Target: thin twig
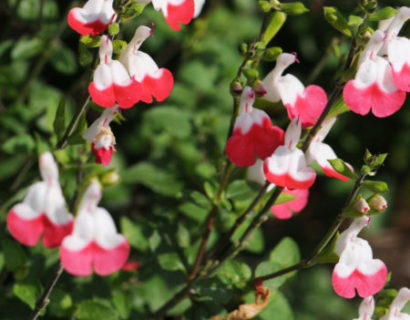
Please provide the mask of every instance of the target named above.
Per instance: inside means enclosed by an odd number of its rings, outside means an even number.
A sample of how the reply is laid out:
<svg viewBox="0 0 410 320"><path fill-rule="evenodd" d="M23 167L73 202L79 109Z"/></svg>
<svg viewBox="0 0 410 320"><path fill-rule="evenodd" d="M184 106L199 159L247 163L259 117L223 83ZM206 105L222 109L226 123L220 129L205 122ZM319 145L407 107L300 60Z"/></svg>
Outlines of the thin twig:
<svg viewBox="0 0 410 320"><path fill-rule="evenodd" d="M42 296L37 300L35 308L29 319L30 320L36 320L41 312L47 305L49 301L49 295L50 295L58 280L63 272L63 267L59 264L58 268L53 276L50 280Z"/></svg>

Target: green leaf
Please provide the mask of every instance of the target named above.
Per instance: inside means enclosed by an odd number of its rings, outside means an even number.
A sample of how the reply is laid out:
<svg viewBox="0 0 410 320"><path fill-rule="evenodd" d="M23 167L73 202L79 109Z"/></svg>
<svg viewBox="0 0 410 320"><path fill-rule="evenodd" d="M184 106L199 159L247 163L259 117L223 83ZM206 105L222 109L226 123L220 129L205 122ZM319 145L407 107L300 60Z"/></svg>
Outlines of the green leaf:
<svg viewBox="0 0 410 320"><path fill-rule="evenodd" d="M122 179L124 183L130 184L140 183L158 193L167 196L173 196L177 195L181 191L183 187L182 183L177 180L170 172L163 170L149 163L145 162L141 162L137 164L128 168L124 171L122 175Z"/></svg>
<svg viewBox="0 0 410 320"><path fill-rule="evenodd" d="M81 302L75 314L75 318L81 320L116 320L120 318L117 313L110 303L105 301L95 300L86 300Z"/></svg>
<svg viewBox="0 0 410 320"><path fill-rule="evenodd" d="M85 35L80 38L80 42L84 44L86 47L91 48L96 48L100 47L101 41L101 36L95 36L93 37L89 35Z"/></svg>
<svg viewBox="0 0 410 320"><path fill-rule="evenodd" d="M254 230L247 240L248 246L246 247L246 251L251 252L256 254L261 253L264 251L265 247L264 235L261 229L259 228Z"/></svg>
<svg viewBox="0 0 410 320"><path fill-rule="evenodd" d="M191 202L187 202L182 204L178 207L179 212L180 211L188 217L194 220L199 223L203 223L205 220L208 214L208 209L206 209L195 204Z"/></svg>
<svg viewBox="0 0 410 320"><path fill-rule="evenodd" d="M86 129L87 131L88 126L86 118L86 113L84 112L80 118L80 120L75 130L70 137L68 141L69 141L69 145L74 145L83 144L86 142L85 141L82 135L83 134Z"/></svg>
<svg viewBox="0 0 410 320"><path fill-rule="evenodd" d="M62 96L61 97L58 107L56 111L55 119L53 125L54 131L57 137L57 141L58 141L63 137L65 130L65 122L66 124L65 117L65 98L66 97Z"/></svg>
<svg viewBox="0 0 410 320"><path fill-rule="evenodd" d="M275 315L273 320L294 320L294 316L290 305L285 296L279 291L274 291L276 292L271 292L271 295L268 304L258 315L258 319L263 320L272 320L272 315Z"/></svg>
<svg viewBox="0 0 410 320"><path fill-rule="evenodd" d="M363 182L362 186L367 189L373 192L378 193L384 193L389 191L389 189L387 183L380 181L367 180Z"/></svg>
<svg viewBox="0 0 410 320"><path fill-rule="evenodd" d="M74 74L77 70L77 65L76 58L72 50L65 46L60 45L58 46L54 46L51 51L49 59L50 64L55 68L55 70L63 74L70 75Z"/></svg>
<svg viewBox="0 0 410 320"><path fill-rule="evenodd" d="M266 13L270 11L272 8L272 4L269 2L264 0L260 0L259 2L258 0L258 4L261 10Z"/></svg>
<svg viewBox="0 0 410 320"><path fill-rule="evenodd" d="M11 58L14 60L21 60L28 59L35 56L36 55L41 51L44 49L43 46L43 42L36 38L23 37L19 39L19 40L14 46L11 52Z"/></svg>
<svg viewBox="0 0 410 320"><path fill-rule="evenodd" d="M250 183L246 180L236 180L234 181L228 185L226 192L226 198L234 200L243 200L252 197L255 193L255 189L253 188L251 183Z"/></svg>
<svg viewBox="0 0 410 320"><path fill-rule="evenodd" d="M131 300L124 292L120 291L115 291L113 294L113 303L121 318L124 319L129 319L129 318L131 311Z"/></svg>
<svg viewBox="0 0 410 320"><path fill-rule="evenodd" d="M358 177L357 176L354 172L343 160L336 158L338 159L331 159L327 161L332 165L332 166L334 170L335 170L342 175L351 179L355 179Z"/></svg>
<svg viewBox="0 0 410 320"><path fill-rule="evenodd" d="M9 154L23 154L28 155L26 154L31 154L34 152L36 144L32 136L24 133L25 134L21 134L13 136L4 142L2 148L3 151Z"/></svg>
<svg viewBox="0 0 410 320"><path fill-rule="evenodd" d="M127 239L132 247L142 251L146 251L149 247L149 243L147 238L144 234L144 230L142 225L138 223L133 222L128 218L123 216L120 220L121 230L124 235Z"/></svg>
<svg viewBox="0 0 410 320"><path fill-rule="evenodd" d="M179 257L176 253L163 253L156 256L160 265L164 270L171 271L184 270L184 266Z"/></svg>
<svg viewBox="0 0 410 320"><path fill-rule="evenodd" d="M327 117L325 118L329 119L333 117L337 116L350 110L347 106L343 99L342 94L335 102L332 106Z"/></svg>
<svg viewBox="0 0 410 320"><path fill-rule="evenodd" d="M38 280L28 280L30 281L26 281L14 284L13 288L13 292L15 296L25 303L33 310L34 310L35 304L38 296L40 295L41 291L41 285Z"/></svg>
<svg viewBox="0 0 410 320"><path fill-rule="evenodd" d="M186 138L190 136L191 132L191 118L190 114L176 107L170 106L160 106L152 109L144 113L143 119L145 125L149 126L151 130L158 130L165 131L174 137L179 138Z"/></svg>
<svg viewBox="0 0 410 320"><path fill-rule="evenodd" d="M120 21L123 22L134 18L142 13L146 5L146 3L134 2L132 2L132 4L127 6L123 6L123 11L120 15Z"/></svg>
<svg viewBox="0 0 410 320"><path fill-rule="evenodd" d="M274 205L282 204L288 202L289 202L297 198L297 197L298 196L294 195L288 193L282 192L280 194L274 203Z"/></svg>
<svg viewBox="0 0 410 320"><path fill-rule="evenodd" d="M85 44L81 42L79 42L78 50L78 54L79 64L84 67L89 65L92 63L93 59L93 55Z"/></svg>
<svg viewBox="0 0 410 320"><path fill-rule="evenodd" d="M291 3L283 3L280 5L282 10L287 14L290 15L299 15L309 11L310 10L306 8L302 2L293 2Z"/></svg>
<svg viewBox="0 0 410 320"><path fill-rule="evenodd" d="M340 233L336 233L336 234L333 238L317 257L315 258L314 262L325 264L332 263L337 263L340 257L336 254L335 249L336 243Z"/></svg>
<svg viewBox="0 0 410 320"><path fill-rule="evenodd" d="M281 28L285 22L286 20L286 14L282 12L276 11L269 15L267 26L265 31L263 35L262 41L267 45L274 37Z"/></svg>
<svg viewBox="0 0 410 320"><path fill-rule="evenodd" d="M233 260L227 260L218 271L217 274L218 278L225 284L229 286L234 286L238 288L242 288L246 287L247 282L251 277L252 273L251 270L247 264L231 259Z"/></svg>
<svg viewBox="0 0 410 320"><path fill-rule="evenodd" d="M330 24L336 29L345 35L351 37L352 33L349 27L348 23L341 13L339 12L337 8L333 7L324 7L324 14L325 18L329 24Z"/></svg>
<svg viewBox="0 0 410 320"><path fill-rule="evenodd" d="M279 264L284 267L288 267L297 263L300 261L300 255L299 248L297 244L293 239L289 237L285 237L279 242L271 252L269 257L269 261Z"/></svg>
<svg viewBox="0 0 410 320"><path fill-rule="evenodd" d="M203 208L208 209L211 207L211 201L203 194L197 191L192 191L194 192L191 192L190 196L194 202Z"/></svg>
<svg viewBox="0 0 410 320"><path fill-rule="evenodd" d="M274 273L278 271L283 269L283 265L273 262L269 261L265 261L258 264L255 271L255 277L259 277ZM282 286L287 279L287 275L282 275L282 276L271 279L264 282L264 287L266 287L272 292L276 290L281 286Z"/></svg>
<svg viewBox="0 0 410 320"><path fill-rule="evenodd" d="M162 240L160 235L158 231L156 230L155 229L151 235L148 240L149 244L149 246L152 252L156 252L155 251L158 247L160 245L161 241Z"/></svg>
<svg viewBox="0 0 410 320"><path fill-rule="evenodd" d="M47 307L53 315L55 315L62 318L63 317L68 319L71 314L71 308L73 304L73 302L70 294L60 289L56 288L54 288L50 295L50 302Z"/></svg>
<svg viewBox="0 0 410 320"><path fill-rule="evenodd" d="M393 8L394 7L385 7L381 9L371 14L370 14L368 19L371 21L377 21L384 20L388 19L392 17L398 13L398 10Z"/></svg>
<svg viewBox="0 0 410 320"><path fill-rule="evenodd" d="M178 244L181 248L185 248L190 246L191 245L190 238L190 234L188 229L180 223L177 228L177 233L176 235Z"/></svg>
<svg viewBox="0 0 410 320"><path fill-rule="evenodd" d="M351 27L358 27L362 24L364 19L362 17L354 15L349 15L348 20L348 25Z"/></svg>
<svg viewBox="0 0 410 320"><path fill-rule="evenodd" d="M4 256L6 268L12 271L15 271L26 263L27 259L26 255L21 245L15 241L13 240L7 239L3 239L2 244L2 249Z"/></svg>

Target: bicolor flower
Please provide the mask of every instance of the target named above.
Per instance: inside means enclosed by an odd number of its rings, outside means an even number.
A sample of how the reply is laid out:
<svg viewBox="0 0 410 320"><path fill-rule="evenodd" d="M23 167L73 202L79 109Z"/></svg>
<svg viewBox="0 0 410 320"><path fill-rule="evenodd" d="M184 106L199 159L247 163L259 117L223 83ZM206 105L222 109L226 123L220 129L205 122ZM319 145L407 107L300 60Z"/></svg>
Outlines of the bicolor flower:
<svg viewBox="0 0 410 320"><path fill-rule="evenodd" d="M195 6L194 14L194 18L197 18L200 14L202 11L203 7L205 3L205 0L194 0L194 8Z"/></svg>
<svg viewBox="0 0 410 320"><path fill-rule="evenodd" d="M281 193L286 193L295 196L294 199L285 203L278 204L271 206L271 210L274 216L278 219L288 219L292 217L294 213L297 213L303 210L307 204L308 200L309 190L307 189L296 189L290 190L286 187ZM247 180L255 182L261 185L264 185L266 180L263 170L263 161L258 159L257 159L256 163L248 168L247 175ZM270 184L266 191L270 191L274 186L273 184Z"/></svg>
<svg viewBox="0 0 410 320"><path fill-rule="evenodd" d="M82 35L88 35L94 36L103 32L112 23L116 16L115 12L113 8L113 0L90 0L86 2L83 8L75 8L71 9L68 15L68 24L71 28L77 32Z"/></svg>
<svg viewBox="0 0 410 320"><path fill-rule="evenodd" d="M333 150L329 145L322 142L325 138L336 120L336 117L325 120L322 125L320 130L317 133L311 143L306 153L307 162L310 164L314 161L316 161L326 175L330 177L334 177L344 181L349 180L349 178L337 172L331 165L328 160L337 159L337 156Z"/></svg>
<svg viewBox="0 0 410 320"><path fill-rule="evenodd" d="M371 320L371 318L374 312L375 306L375 302L373 296L369 296L371 297L364 298L361 303L359 307L359 317L352 320Z"/></svg>
<svg viewBox="0 0 410 320"><path fill-rule="evenodd" d="M116 152L115 147L115 137L111 130L109 123L115 118L119 111L119 107L113 107L105 110L100 117L95 120L92 124L83 134L83 138L89 143L91 143L92 150L96 158L96 162L101 164L108 165L112 158L112 154Z"/></svg>
<svg viewBox="0 0 410 320"><path fill-rule="evenodd" d="M141 101L148 103L153 103L153 97L160 102L167 98L172 90L174 81L172 73L167 69L158 67L154 60L146 53L139 50L139 48L144 41L152 34L152 30L146 26L139 26L137 29L133 38L121 55L120 60L127 69L129 73L141 86Z"/></svg>
<svg viewBox="0 0 410 320"><path fill-rule="evenodd" d="M301 81L293 75L290 74L282 75L285 69L298 60L295 54L282 53L278 58L274 69L264 78L262 82L267 92L264 98L269 101L276 102L282 101L283 104L286 108L290 119L299 118L304 128L314 125L325 107L327 103L327 96L324 90L320 87L316 85L310 85L305 88Z"/></svg>
<svg viewBox="0 0 410 320"><path fill-rule="evenodd" d="M307 165L304 153L296 147L301 135L301 123L298 118L291 120L285 134L285 144L277 148L271 156L265 159L264 164L264 173L267 180L276 185L282 187L286 187L289 189L307 189L313 185L316 175L315 171Z"/></svg>
<svg viewBox="0 0 410 320"><path fill-rule="evenodd" d="M59 182L59 175L57 165L51 153L45 152L40 157L39 161L40 173L43 181L36 183L29 187L28 191L22 203L19 203L12 207L8 214L6 219L8 228L12 236L21 243L28 246L33 246L37 244L41 236L43 236L42 241L44 246L48 248L53 248L59 246L64 237L72 232L73 224L73 217L66 209L66 205Z"/></svg>
<svg viewBox="0 0 410 320"><path fill-rule="evenodd" d="M385 35L384 31L376 30L366 47L362 53L358 65L358 70L354 79L347 82L343 90L343 97L346 105L354 112L365 116L371 110L376 117L387 117L398 111L404 103L406 97L406 93L398 88L395 83L391 67L388 61L377 54L382 47L385 39Z"/></svg>
<svg viewBox="0 0 410 320"><path fill-rule="evenodd" d="M273 214L276 218L281 220L290 219L294 213L297 213L303 210L306 206L308 202L309 189L295 189L291 190L286 187L281 193L289 194L297 197L291 201L271 206L271 210Z"/></svg>
<svg viewBox="0 0 410 320"><path fill-rule="evenodd" d="M252 166L256 161L256 155L262 160L271 155L276 148L283 143L283 130L276 126L273 126L269 116L262 110L253 108L253 104L255 99L255 93L250 87L246 87L243 91L241 98L239 114L235 121L233 134L228 140L225 147L225 151L231 162L240 167Z"/></svg>
<svg viewBox="0 0 410 320"><path fill-rule="evenodd" d="M140 84L131 78L122 63L116 60L112 60L113 46L108 36L104 35L101 39L101 43L99 51L100 63L94 72L93 81L89 86L89 93L93 101L100 106L107 108L113 107L117 104L122 108L129 108L139 101L141 96L141 88Z"/></svg>
<svg viewBox="0 0 410 320"><path fill-rule="evenodd" d="M62 241L60 255L61 263L64 269L71 274L78 276L88 276L92 274L93 270L100 275L108 275L116 271L120 270L127 261L130 249L129 243L125 237L117 232L114 222L108 211L103 208L97 206L101 196L101 188L98 182L92 182L87 189L80 204L78 214L75 220L73 232Z"/></svg>
<svg viewBox="0 0 410 320"><path fill-rule="evenodd" d="M379 320L408 320L410 319L410 315L407 313L401 312L401 311L410 299L410 291L408 288L404 287L399 290L399 291L397 295L394 299L389 308L389 311Z"/></svg>
<svg viewBox="0 0 410 320"><path fill-rule="evenodd" d="M180 23L185 25L190 23L194 15L195 9L195 5L194 0L151 0L154 8L157 11L161 10L165 19L168 24L173 30L177 31L181 29ZM146 0L142 2L147 2Z"/></svg>
<svg viewBox="0 0 410 320"><path fill-rule="evenodd" d="M373 259L372 249L367 241L358 237L359 232L371 221L369 216L363 216L354 220L350 226L339 237L336 243L335 250L339 257L339 261L335 266L332 276L332 282L335 292L339 295L346 298L352 298L356 295L355 290L357 290L358 295L364 298L375 294L382 289L386 281L388 271L383 261L377 259Z"/></svg>
<svg viewBox="0 0 410 320"><path fill-rule="evenodd" d="M393 76L396 86L401 90L409 92L410 90L410 39L403 37L398 37L400 30L404 24L410 17L410 8L406 7L401 7L398 14L395 16L387 30L386 44L388 59L391 64Z"/></svg>

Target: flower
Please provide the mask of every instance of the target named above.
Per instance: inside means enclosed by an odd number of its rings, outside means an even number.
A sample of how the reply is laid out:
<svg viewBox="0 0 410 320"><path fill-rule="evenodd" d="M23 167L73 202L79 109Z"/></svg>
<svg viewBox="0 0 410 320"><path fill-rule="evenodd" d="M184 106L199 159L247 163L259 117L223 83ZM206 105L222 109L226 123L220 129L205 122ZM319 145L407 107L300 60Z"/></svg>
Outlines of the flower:
<svg viewBox="0 0 410 320"><path fill-rule="evenodd" d="M267 180L276 185L282 187L286 187L289 189L307 189L314 184L316 176L315 171L307 165L304 153L300 149L296 148L298 142L301 134L301 123L298 118L292 120L287 129L285 135L285 143L277 148L271 156L265 159L264 164L264 173Z"/></svg>
<svg viewBox="0 0 410 320"><path fill-rule="evenodd" d="M112 43L105 34L101 39L101 44L99 52L100 58L100 63L94 72L93 81L89 86L89 93L93 101L102 107L108 108L113 107L117 104L122 108L129 108L131 107L140 100L141 92L141 88L140 84L131 78L122 63L116 60L111 60L113 50Z"/></svg>
<svg viewBox="0 0 410 320"><path fill-rule="evenodd" d="M294 212L295 213L302 211L308 203L309 189L295 189L291 190L286 188L281 192L295 196L295 198L290 201L283 203L274 205L270 208L274 216L278 219L288 219L292 217ZM248 168L247 175L247 180L255 182L259 184L264 185L266 180L263 170L263 161L257 159L256 163ZM267 187L267 191L270 191L275 185L271 184Z"/></svg>
<svg viewBox="0 0 410 320"><path fill-rule="evenodd" d="M189 24L194 16L195 10L195 5L194 0L151 0L154 8L157 11L161 10L167 23L173 30L177 31L181 29L180 23L186 25L184 24ZM148 3L151 1L142 0L138 1Z"/></svg>
<svg viewBox="0 0 410 320"><path fill-rule="evenodd" d="M371 297L364 298L359 307L359 318L352 319L355 320L371 320L371 318L374 312L375 306L375 304L373 296L369 296Z"/></svg>
<svg viewBox="0 0 410 320"><path fill-rule="evenodd" d="M61 245L60 256L62 267L69 273L78 276L87 276L91 275L93 270L100 275L108 275L116 271L120 270L127 261L130 249L129 243L125 237L117 232L114 222L108 211L103 208L97 206L101 196L101 188L98 182L92 182L88 187L79 206L79 211L75 220L73 232L69 236L65 237Z"/></svg>
<svg viewBox="0 0 410 320"><path fill-rule="evenodd" d="M194 0L194 9L195 7L194 14L194 18L197 18L200 14L202 11L203 7L205 3L205 0Z"/></svg>
<svg viewBox="0 0 410 320"><path fill-rule="evenodd" d="M68 24L71 28L77 32L82 35L88 35L94 36L101 33L112 23L115 18L115 12L113 8L113 0L90 0L86 2L83 8L75 8L71 9L68 15Z"/></svg>
<svg viewBox="0 0 410 320"><path fill-rule="evenodd" d="M410 40L404 37L398 37L397 35L404 24L410 17L410 8L406 7L400 7L399 12L391 22L387 30L386 44L388 59L391 64L393 77L397 87L401 90L409 92L410 90Z"/></svg>
<svg viewBox="0 0 410 320"><path fill-rule="evenodd" d="M14 205L8 213L6 220L9 231L14 238L21 243L28 246L33 246L37 244L42 234L43 236L42 242L45 247L50 248L59 246L64 237L72 231L73 225L73 217L66 209L66 205L59 182L59 177L58 168L51 153L45 152L40 156L39 163L40 171L43 181L34 184L30 186L22 202Z"/></svg>
<svg viewBox="0 0 410 320"><path fill-rule="evenodd" d="M92 144L92 150L96 157L96 163L107 165L111 162L112 154L116 152L114 145L115 145L115 137L111 130L109 125L111 121L115 118L119 111L118 105L117 107L109 108L104 111L100 117L96 119L88 129L84 132L82 136L87 142Z"/></svg>
<svg viewBox="0 0 410 320"><path fill-rule="evenodd" d="M314 125L325 107L327 103L327 97L325 91L320 87L316 85L310 85L305 88L301 81L293 75L289 74L282 76L282 74L287 67L297 61L297 58L295 54L283 53L278 57L275 68L262 80L262 82L267 92L264 98L269 101L276 102L281 100L287 109L288 115L290 119L299 118L302 123L302 127L305 128Z"/></svg>
<svg viewBox="0 0 410 320"><path fill-rule="evenodd" d="M387 203L385 198L379 194L375 194L369 201L369 204L370 208L371 208L378 211L382 211L386 209L387 209Z"/></svg>
<svg viewBox="0 0 410 320"><path fill-rule="evenodd" d="M271 155L274 150L283 142L283 130L276 126L273 126L269 117L264 111L252 108L255 98L254 92L250 87L246 87L243 91L240 102L240 109L239 114L235 121L233 134L228 140L225 147L225 151L229 159L237 166L244 167L253 165L256 161L256 155L262 160Z"/></svg>
<svg viewBox="0 0 410 320"><path fill-rule="evenodd" d="M383 47L385 37L385 33L380 30L376 30L363 52L358 63L358 70L354 79L347 82L343 90L343 97L346 105L354 112L365 116L371 110L376 117L386 117L398 111L402 106L406 97L406 93L398 88L395 83L393 76L392 69L388 61L382 57L378 55L379 50Z"/></svg>
<svg viewBox="0 0 410 320"><path fill-rule="evenodd" d="M314 161L316 161L326 175L330 177L334 177L344 181L349 180L349 178L337 172L331 165L328 160L337 159L337 156L333 150L329 145L322 142L330 130L336 120L336 117L325 120L322 125L320 130L317 133L311 143L306 153L307 162L310 164ZM348 163L347 165L351 167Z"/></svg>
<svg viewBox="0 0 410 320"><path fill-rule="evenodd" d="M141 86L141 91L142 91L140 99L144 102L149 103L153 102L153 97L155 97L158 102L162 101L168 97L173 87L174 80L171 72L167 69L163 68L159 69L157 65L149 55L143 52L138 50L142 43L152 34L152 30L146 26L139 26L136 31L134 36L121 55L120 60L127 69L129 73Z"/></svg>
<svg viewBox="0 0 410 320"><path fill-rule="evenodd" d="M389 311L379 320L409 320L410 316L406 313L399 312L401 311L401 310L406 304L410 299L410 290L405 287L400 289L397 295L394 299L390 306Z"/></svg>
<svg viewBox="0 0 410 320"><path fill-rule="evenodd" d="M332 284L335 291L338 295L347 298L354 298L356 289L360 297L366 298L373 295L382 289L386 281L387 275L387 269L383 261L377 259L373 259L371 247L367 241L358 237L359 232L369 223L371 217L363 216L354 220L350 226L339 237L336 243L335 250L339 257L339 261L335 266L332 276Z"/></svg>

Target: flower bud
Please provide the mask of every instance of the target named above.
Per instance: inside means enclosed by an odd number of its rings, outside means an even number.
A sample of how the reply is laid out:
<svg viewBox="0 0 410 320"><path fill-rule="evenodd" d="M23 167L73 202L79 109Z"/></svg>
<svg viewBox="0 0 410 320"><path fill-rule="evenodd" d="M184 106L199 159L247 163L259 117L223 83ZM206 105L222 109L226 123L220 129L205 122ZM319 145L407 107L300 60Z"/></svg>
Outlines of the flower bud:
<svg viewBox="0 0 410 320"><path fill-rule="evenodd" d="M116 184L119 183L120 179L120 177L116 171L110 171L106 173L101 177L101 182L103 185L104 186L111 186Z"/></svg>
<svg viewBox="0 0 410 320"><path fill-rule="evenodd" d="M231 88L232 92L238 95L242 94L243 88L240 82L238 81L236 81L231 84Z"/></svg>
<svg viewBox="0 0 410 320"><path fill-rule="evenodd" d="M378 194L377 194L371 198L369 202L369 206L373 209L380 211L385 210L387 207L387 203L384 197Z"/></svg>
<svg viewBox="0 0 410 320"><path fill-rule="evenodd" d="M258 97L263 97L266 93L267 92L263 84L260 80L256 80L258 81L255 81L252 87L252 88Z"/></svg>
<svg viewBox="0 0 410 320"><path fill-rule="evenodd" d="M365 213L369 211L370 209L369 205L365 199L363 198L359 198L361 199L357 200L353 207L354 207L355 210L361 213Z"/></svg>

